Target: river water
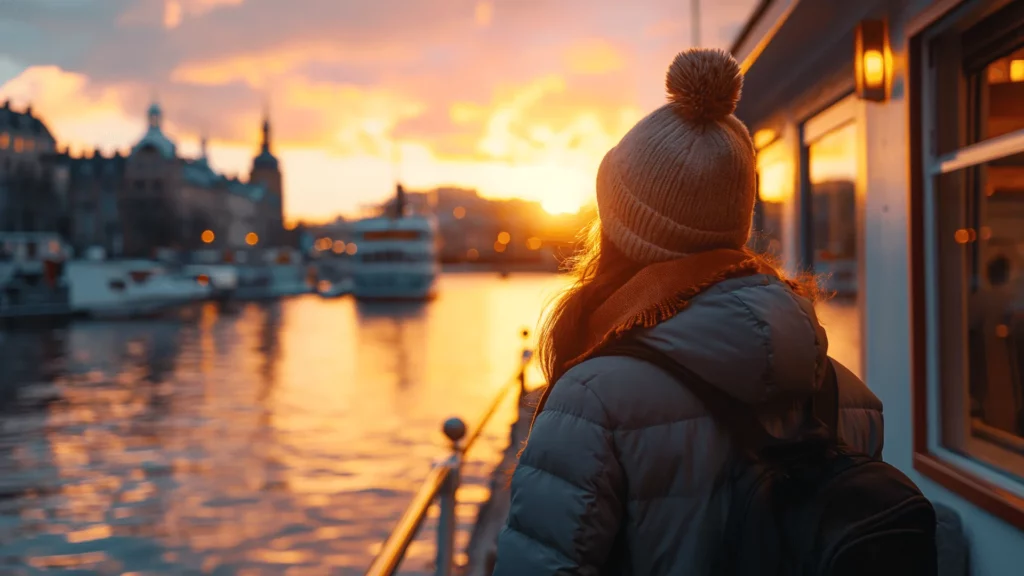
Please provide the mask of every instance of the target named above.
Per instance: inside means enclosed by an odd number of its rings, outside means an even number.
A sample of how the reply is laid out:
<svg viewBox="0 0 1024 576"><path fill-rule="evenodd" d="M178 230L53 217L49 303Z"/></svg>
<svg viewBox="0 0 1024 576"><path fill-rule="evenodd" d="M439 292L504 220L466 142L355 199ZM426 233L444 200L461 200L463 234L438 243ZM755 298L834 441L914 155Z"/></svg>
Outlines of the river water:
<svg viewBox="0 0 1024 576"><path fill-rule="evenodd" d="M476 273L443 275L438 300L426 305L365 306L346 298L326 300L311 296L222 308L209 304L160 320L104 322L82 321L60 329L0 331L0 575L36 574L362 574L434 459L446 453L440 422L453 414L475 422L500 386L513 375L521 347L520 328L533 327L544 304L565 282L560 276L523 274L504 279ZM458 549L464 549L478 504L487 498L489 475L506 445L514 407L504 404L469 455L460 492ZM841 305L830 305L826 311L837 355L853 357L855 314ZM427 573L434 546L429 528L411 549L405 574Z"/></svg>

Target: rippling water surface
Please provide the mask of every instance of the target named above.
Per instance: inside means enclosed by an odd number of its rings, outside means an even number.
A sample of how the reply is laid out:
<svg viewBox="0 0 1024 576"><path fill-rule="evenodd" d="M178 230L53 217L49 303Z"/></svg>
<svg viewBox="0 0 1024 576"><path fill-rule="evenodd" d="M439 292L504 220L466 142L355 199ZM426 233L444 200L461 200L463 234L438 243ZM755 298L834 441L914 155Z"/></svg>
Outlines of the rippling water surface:
<svg viewBox="0 0 1024 576"><path fill-rule="evenodd" d="M446 452L440 422L453 414L475 421L498 389L513 373L520 349L519 328L534 325L544 303L565 281L551 275L514 275L505 281L487 273L443 276L439 300L420 306L364 306L347 299L325 300L312 296L219 309L209 304L172 319L112 322L83 321L54 331L0 331L0 574L362 574L434 459ZM486 498L488 477L506 444L513 411L510 403L498 413L469 457L460 494L458 549L464 548L477 505ZM426 573L434 550L429 527L413 547L405 567L408 574ZM822 315L834 335L855 326L853 309L833 305ZM855 358L856 333L831 338L836 355Z"/></svg>
<svg viewBox="0 0 1024 576"><path fill-rule="evenodd" d="M59 330L0 332L0 574L72 573L80 574L361 574L434 460L446 451L440 423L453 414L475 421L500 385L513 374L521 347L519 328L534 325L544 303L564 281L551 275L515 275L504 281L493 275L445 275L439 299L427 305L364 306L347 299L325 300L310 296L220 310L211 304L174 319L121 322L80 322ZM461 550L478 505L486 497L488 476L507 444L512 404L502 407L470 455L460 495ZM406 562L411 573L425 570L434 549L428 529Z"/></svg>

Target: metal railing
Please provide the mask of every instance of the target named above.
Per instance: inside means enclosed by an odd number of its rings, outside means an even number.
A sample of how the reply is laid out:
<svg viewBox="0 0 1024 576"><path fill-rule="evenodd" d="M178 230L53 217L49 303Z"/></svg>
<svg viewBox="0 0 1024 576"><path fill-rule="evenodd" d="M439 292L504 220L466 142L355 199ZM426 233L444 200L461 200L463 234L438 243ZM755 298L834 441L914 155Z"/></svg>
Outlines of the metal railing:
<svg viewBox="0 0 1024 576"><path fill-rule="evenodd" d="M450 418L443 423L443 432L451 443L451 454L434 465L367 571L364 576L391 576L396 574L412 542L415 538L432 504L437 500L440 508L437 530L437 543L435 576L451 576L454 568L454 540L456 528L456 493L459 485L464 455L472 446L497 409L512 390L518 390L520 402L525 395L526 371L533 356L532 350L524 346L516 376L500 389L475 427L468 432L464 421L457 417ZM529 336L529 332L523 329L522 336L524 342Z"/></svg>

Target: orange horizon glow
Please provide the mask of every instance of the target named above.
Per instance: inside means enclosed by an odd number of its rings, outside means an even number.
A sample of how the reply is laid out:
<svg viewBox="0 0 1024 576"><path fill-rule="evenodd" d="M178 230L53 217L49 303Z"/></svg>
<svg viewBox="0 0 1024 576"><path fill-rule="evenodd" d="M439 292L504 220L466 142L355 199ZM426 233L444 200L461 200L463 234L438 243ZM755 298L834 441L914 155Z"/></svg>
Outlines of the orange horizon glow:
<svg viewBox="0 0 1024 576"><path fill-rule="evenodd" d="M462 9L413 0L408 7L418 18L368 5L362 11L383 30L378 35L342 17L346 9L325 0L302 0L323 15L295 23L296 29L253 36L248 30L258 23L292 18L286 5L261 5L243 0L162 0L159 13L145 8L141 1L115 15L110 38L82 48L84 55L120 53L116 41L132 42L133 59L92 57L87 67L63 67L55 60L21 61L7 76L0 60L0 102L8 98L17 109L31 104L35 115L43 119L59 143L73 151L127 152L146 130L145 111L155 97L163 109L163 127L182 157L197 157L204 136L212 168L245 180L258 149L263 108L269 104L273 149L283 171L285 224L329 222L339 216L352 217L389 198L398 179L411 191L450 186L474 189L484 198L536 200L550 215L573 214L593 201L597 167L607 150L643 115L664 102L663 73L675 52L686 47L677 36L688 27L689 11L673 2L656 0L634 31L625 35L607 23L621 20L622 5L612 2L587 2L587 19L567 2L530 6L479 0ZM708 7L708 31L742 23L746 12ZM146 61L146 78L119 70ZM712 40L723 47L733 39L724 34ZM331 25L360 31L340 35ZM553 44L546 29L559 30ZM221 37L247 39L243 42L220 41Z"/></svg>

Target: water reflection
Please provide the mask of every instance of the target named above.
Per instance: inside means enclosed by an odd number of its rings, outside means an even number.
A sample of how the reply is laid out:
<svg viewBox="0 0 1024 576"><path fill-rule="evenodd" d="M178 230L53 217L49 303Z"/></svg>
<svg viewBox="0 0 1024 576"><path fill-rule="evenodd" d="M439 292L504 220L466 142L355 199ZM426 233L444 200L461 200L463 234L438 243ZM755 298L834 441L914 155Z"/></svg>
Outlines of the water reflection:
<svg viewBox="0 0 1024 576"><path fill-rule="evenodd" d="M522 275L502 282L489 275L445 276L439 300L426 305L364 306L347 299L325 300L313 297L225 308L208 305L172 319L141 322L84 322L54 331L0 332L0 363L4 368L0 397L0 574L27 574L69 568L104 574L278 573L361 574L432 461L444 452L439 423L453 413L474 419L516 364L519 327L533 325L544 301L563 281L556 277ZM486 498L487 477L505 444L511 406L501 411L467 462L460 514L462 546L477 503ZM413 549L407 568L414 574L428 566L433 549L428 530Z"/></svg>
<svg viewBox="0 0 1024 576"><path fill-rule="evenodd" d="M0 332L3 404L0 425L0 574L23 575L74 568L85 574L285 574L361 574L407 503L431 462L445 451L439 423L454 413L475 420L517 364L520 327L533 326L543 304L565 280L549 275L514 275L505 281L490 275L445 275L438 300L426 305L393 308L358 305L349 299L323 300L313 296L221 309L210 304L173 319L142 322L85 322L49 332ZM458 548L465 546L477 504L486 499L488 478L506 444L511 405L502 408L467 460L460 495ZM425 573L433 555L430 526L412 548L405 573Z"/></svg>

